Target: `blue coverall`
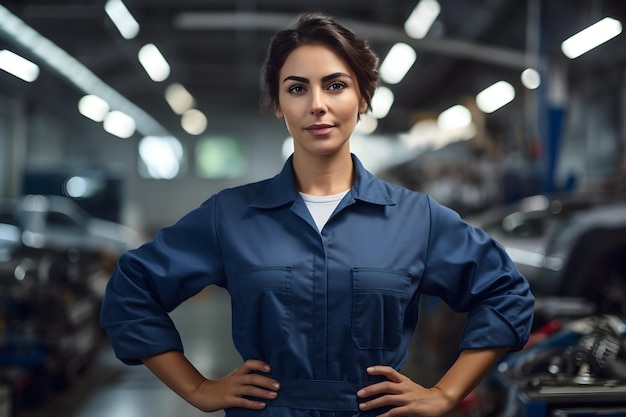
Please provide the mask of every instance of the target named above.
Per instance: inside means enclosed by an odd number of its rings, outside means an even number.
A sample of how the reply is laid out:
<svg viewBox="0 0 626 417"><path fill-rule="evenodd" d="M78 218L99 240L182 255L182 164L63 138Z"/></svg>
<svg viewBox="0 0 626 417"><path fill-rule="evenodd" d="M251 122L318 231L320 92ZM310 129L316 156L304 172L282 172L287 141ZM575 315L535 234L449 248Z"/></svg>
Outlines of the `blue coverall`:
<svg viewBox="0 0 626 417"><path fill-rule="evenodd" d="M340 203L320 233L294 184L291 158L276 177L219 192L171 226L161 229L152 241L124 254L109 282L100 318L119 359L129 364L140 364L139 358L183 348L180 337L167 313L211 283L228 289L232 299L233 341L243 359L259 359L271 364L271 376L281 383L280 395L263 410L226 409L227 416L341 416L360 415L356 391L380 378L368 376L365 369L371 365L387 365L399 370L407 356L407 348L418 322L420 294L439 296L455 310L468 313L459 349L494 347L522 348L529 336L534 302L529 286L501 247L484 232L463 222L457 214L426 195L385 183L367 172L354 154L355 184Z"/></svg>

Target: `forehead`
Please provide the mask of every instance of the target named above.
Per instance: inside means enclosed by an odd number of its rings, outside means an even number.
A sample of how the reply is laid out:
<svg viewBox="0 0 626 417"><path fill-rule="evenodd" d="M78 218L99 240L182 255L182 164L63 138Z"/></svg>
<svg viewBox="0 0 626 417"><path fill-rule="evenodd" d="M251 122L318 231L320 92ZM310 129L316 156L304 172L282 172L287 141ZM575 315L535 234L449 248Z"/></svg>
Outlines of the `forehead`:
<svg viewBox="0 0 626 417"><path fill-rule="evenodd" d="M321 44L315 44L311 45L303 45L296 48L288 55L280 71L281 81L286 77L292 75L296 75L314 79L317 76L321 77L333 73L342 72L354 77L354 73L348 64L338 53L328 46Z"/></svg>

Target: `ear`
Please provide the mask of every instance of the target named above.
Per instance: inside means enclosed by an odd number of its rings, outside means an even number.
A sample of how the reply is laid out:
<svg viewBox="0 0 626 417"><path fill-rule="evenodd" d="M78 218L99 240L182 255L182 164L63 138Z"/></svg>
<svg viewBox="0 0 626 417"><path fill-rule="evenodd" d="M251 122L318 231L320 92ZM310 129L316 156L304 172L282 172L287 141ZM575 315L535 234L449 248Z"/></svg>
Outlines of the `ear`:
<svg viewBox="0 0 626 417"><path fill-rule="evenodd" d="M274 111L275 115L278 119L283 119L284 117L284 113L283 113L281 108L279 104L276 104L275 107Z"/></svg>
<svg viewBox="0 0 626 417"><path fill-rule="evenodd" d="M364 114L367 110L367 104L366 100L362 98L360 102L359 109L359 114Z"/></svg>

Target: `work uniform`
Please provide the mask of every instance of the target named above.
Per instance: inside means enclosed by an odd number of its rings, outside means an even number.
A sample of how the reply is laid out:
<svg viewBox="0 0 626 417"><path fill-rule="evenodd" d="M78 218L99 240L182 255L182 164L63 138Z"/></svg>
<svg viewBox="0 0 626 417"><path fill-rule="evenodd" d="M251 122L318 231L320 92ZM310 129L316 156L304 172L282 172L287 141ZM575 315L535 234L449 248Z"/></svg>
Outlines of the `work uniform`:
<svg viewBox="0 0 626 417"><path fill-rule="evenodd" d="M440 205L429 196L385 183L368 172L353 154L355 181L320 232L295 186L291 158L276 177L219 192L171 226L158 231L153 241L123 255L108 285L100 319L119 359L129 364L140 364L139 358L183 348L180 337L167 313L211 283L226 288L232 299L233 341L243 359L261 359L271 365L270 375L281 383L280 395L262 410L227 409L227 416L304 416L359 415L356 391L381 379L365 373L369 365L387 365L399 370L407 356L407 348L418 323L420 294L439 296L456 311L468 312L460 349L496 347L521 348L528 339L534 300L527 283L501 247L482 231L464 223L455 212Z"/></svg>

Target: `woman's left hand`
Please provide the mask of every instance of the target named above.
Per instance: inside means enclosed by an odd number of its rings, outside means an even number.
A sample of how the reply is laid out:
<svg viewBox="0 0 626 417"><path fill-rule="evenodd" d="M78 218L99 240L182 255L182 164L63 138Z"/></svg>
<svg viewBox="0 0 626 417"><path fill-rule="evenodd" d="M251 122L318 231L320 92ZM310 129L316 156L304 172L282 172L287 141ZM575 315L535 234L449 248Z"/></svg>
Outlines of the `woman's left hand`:
<svg viewBox="0 0 626 417"><path fill-rule="evenodd" d="M373 366L366 369L368 374L386 377L388 381L383 381L360 389L356 394L360 398L376 397L359 404L361 411L369 411L381 407L392 407L380 417L409 416L442 416L452 410L456 404L454 400L447 397L438 387L426 388L414 382L409 378L389 366Z"/></svg>

